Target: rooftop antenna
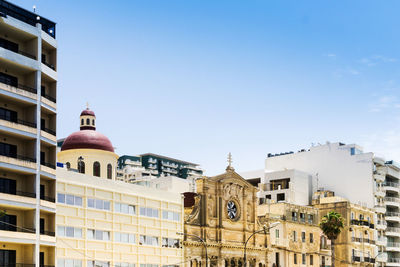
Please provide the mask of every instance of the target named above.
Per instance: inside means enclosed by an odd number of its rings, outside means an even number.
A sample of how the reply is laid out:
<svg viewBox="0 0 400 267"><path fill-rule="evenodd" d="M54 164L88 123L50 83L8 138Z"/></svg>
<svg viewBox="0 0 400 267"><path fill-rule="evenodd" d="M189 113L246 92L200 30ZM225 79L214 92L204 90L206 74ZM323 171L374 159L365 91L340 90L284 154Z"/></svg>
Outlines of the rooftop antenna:
<svg viewBox="0 0 400 267"><path fill-rule="evenodd" d="M36 5L33 5L33 12L36 13Z"/></svg>

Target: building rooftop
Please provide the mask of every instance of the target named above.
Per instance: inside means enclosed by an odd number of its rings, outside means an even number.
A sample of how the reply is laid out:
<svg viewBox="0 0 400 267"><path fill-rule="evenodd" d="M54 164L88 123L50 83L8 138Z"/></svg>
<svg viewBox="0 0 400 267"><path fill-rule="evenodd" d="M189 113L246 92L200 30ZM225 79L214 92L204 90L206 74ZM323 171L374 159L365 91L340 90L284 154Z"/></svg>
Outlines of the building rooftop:
<svg viewBox="0 0 400 267"><path fill-rule="evenodd" d="M141 157L145 156L149 156L161 158L172 161L178 162L182 164L188 164L192 165L199 166L199 164L189 162L180 160L178 159L172 158L165 156L160 155L152 153L146 153L144 154L140 154Z"/></svg>
<svg viewBox="0 0 400 267"><path fill-rule="evenodd" d="M52 37L55 38L56 30L56 23L49 20L33 12L27 10L4 0L0 0L0 16L3 17L11 16L12 17L33 26L36 26L36 23L40 23L42 26L42 30L44 31Z"/></svg>

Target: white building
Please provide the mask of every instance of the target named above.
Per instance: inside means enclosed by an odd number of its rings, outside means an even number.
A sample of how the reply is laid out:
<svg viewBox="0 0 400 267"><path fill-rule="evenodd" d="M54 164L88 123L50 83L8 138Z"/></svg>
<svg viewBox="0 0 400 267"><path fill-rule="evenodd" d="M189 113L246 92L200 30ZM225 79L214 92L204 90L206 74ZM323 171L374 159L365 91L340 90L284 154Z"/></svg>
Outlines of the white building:
<svg viewBox="0 0 400 267"><path fill-rule="evenodd" d="M400 266L400 215L399 210L400 206L399 189L400 168L392 161L385 162L382 158L375 157L373 153L364 153L361 147L354 144L350 145L346 145L342 143L329 143L322 145L312 147L308 150L301 150L296 153L291 152L278 154L269 154L265 162L266 171L277 171L281 170L294 169L311 174L316 177L318 187L333 191L339 195L348 199L353 203L356 203L369 208L374 208L377 216L377 222L376 227L379 253L376 259L379 265L377 266Z"/></svg>
<svg viewBox="0 0 400 267"><path fill-rule="evenodd" d="M260 191L258 193L259 203L262 204L269 202L269 201L273 203L282 202L293 204L306 206L311 204L312 197L313 193L316 189L315 183L316 179L310 174L301 171L290 169L292 170L287 170L271 172L267 172L261 180L259 187Z"/></svg>

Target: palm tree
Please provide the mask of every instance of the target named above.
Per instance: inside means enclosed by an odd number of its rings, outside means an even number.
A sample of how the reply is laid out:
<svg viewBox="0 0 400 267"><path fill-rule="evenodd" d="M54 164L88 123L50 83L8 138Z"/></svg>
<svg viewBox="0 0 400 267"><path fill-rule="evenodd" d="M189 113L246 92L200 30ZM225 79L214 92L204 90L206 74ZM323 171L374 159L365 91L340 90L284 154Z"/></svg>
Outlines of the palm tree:
<svg viewBox="0 0 400 267"><path fill-rule="evenodd" d="M337 238L341 231L344 225L343 224L343 220L342 215L334 211L331 211L326 214L322 219L320 224L320 228L321 228L323 232L331 242L331 263L332 261L331 267L335 267L335 253L334 242Z"/></svg>

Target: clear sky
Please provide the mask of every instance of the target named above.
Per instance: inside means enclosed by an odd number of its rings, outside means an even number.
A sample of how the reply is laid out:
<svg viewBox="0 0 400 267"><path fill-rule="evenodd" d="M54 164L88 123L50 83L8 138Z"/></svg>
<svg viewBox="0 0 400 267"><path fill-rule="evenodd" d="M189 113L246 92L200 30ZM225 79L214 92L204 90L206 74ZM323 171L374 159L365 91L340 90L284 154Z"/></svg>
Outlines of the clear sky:
<svg viewBox="0 0 400 267"><path fill-rule="evenodd" d="M311 144L339 141L358 144L389 159L400 160L400 66L399 1L231 1L202 1L148 0L139 1L11 0L30 11L35 4L39 14L57 22L58 58L58 139L78 130L78 118L87 101L96 113L98 130L110 138L119 155L151 152L200 163L209 176L225 171L227 153L231 151L237 172L263 168L266 154L309 148Z"/></svg>

